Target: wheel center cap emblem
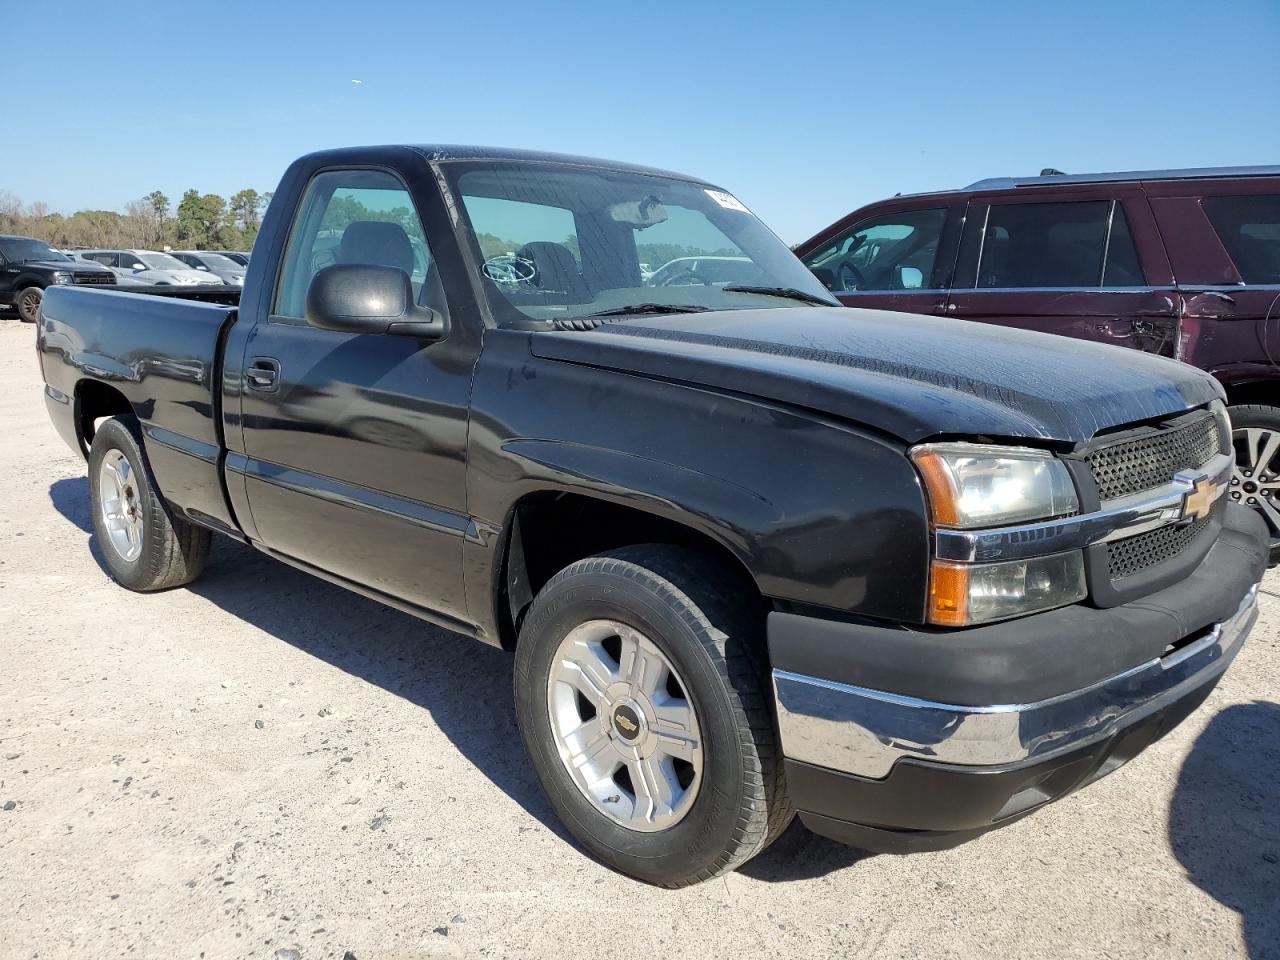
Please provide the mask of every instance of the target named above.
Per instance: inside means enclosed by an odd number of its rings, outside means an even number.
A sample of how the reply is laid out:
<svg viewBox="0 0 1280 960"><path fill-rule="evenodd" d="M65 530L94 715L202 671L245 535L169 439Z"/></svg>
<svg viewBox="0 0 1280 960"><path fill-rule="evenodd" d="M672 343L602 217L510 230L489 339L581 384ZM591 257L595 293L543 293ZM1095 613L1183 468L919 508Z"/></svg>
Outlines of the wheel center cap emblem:
<svg viewBox="0 0 1280 960"><path fill-rule="evenodd" d="M626 705L619 705L614 711L612 719L613 726L618 735L628 742L632 742L639 736L641 725L640 718L634 709Z"/></svg>

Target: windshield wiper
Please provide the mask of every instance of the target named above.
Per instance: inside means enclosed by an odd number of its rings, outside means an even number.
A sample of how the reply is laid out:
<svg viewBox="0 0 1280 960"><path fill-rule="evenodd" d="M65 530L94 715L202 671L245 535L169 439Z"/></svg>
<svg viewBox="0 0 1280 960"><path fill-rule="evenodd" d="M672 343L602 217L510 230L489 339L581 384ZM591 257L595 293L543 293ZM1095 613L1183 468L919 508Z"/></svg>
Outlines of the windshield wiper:
<svg viewBox="0 0 1280 960"><path fill-rule="evenodd" d="M832 307L841 305L820 296L803 291L796 288L731 284L720 288L725 291L765 295L797 300L803 302Z"/></svg>
<svg viewBox="0 0 1280 960"><path fill-rule="evenodd" d="M590 314L588 316L593 318L647 314L671 314L707 312L710 308L697 305L650 303L640 303L627 305Z"/></svg>

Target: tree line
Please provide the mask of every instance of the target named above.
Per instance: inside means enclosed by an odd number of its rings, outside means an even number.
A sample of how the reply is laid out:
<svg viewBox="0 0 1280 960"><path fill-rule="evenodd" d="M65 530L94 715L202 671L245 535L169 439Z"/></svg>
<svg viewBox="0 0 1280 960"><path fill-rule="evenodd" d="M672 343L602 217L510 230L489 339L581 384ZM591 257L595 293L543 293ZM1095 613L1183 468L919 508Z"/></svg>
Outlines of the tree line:
<svg viewBox="0 0 1280 960"><path fill-rule="evenodd" d="M248 188L226 198L189 188L172 211L170 198L158 190L128 204L124 213L110 210L81 210L67 216L50 210L44 202L25 204L15 195L0 191L0 234L16 234L40 239L58 248L117 248L162 249L165 245L177 249L251 250L272 194Z"/></svg>

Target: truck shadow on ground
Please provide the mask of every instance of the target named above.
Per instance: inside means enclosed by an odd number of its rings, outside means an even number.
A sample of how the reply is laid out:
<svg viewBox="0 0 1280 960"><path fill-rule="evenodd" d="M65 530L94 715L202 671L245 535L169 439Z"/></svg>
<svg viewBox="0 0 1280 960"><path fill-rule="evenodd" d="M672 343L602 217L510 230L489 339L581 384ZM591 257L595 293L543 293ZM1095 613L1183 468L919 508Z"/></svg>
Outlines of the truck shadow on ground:
<svg viewBox="0 0 1280 960"><path fill-rule="evenodd" d="M1278 960L1280 956L1280 704L1257 701L1230 706L1215 716L1197 740L1180 773L1170 813L1169 832L1171 845L1188 878L1213 898L1241 915L1245 942L1250 960Z"/></svg>
<svg viewBox="0 0 1280 960"><path fill-rule="evenodd" d="M216 537L205 574L186 589L285 643L424 709L460 752L504 793L564 841L574 843L547 802L528 763L517 731L512 702L512 659L510 654L426 623L297 570L226 537ZM867 855L808 833L796 822L768 851L741 869L743 874L767 882L810 879L850 866ZM93 556L106 573L92 530L87 479L61 479L50 486L50 500L57 511L89 537Z"/></svg>

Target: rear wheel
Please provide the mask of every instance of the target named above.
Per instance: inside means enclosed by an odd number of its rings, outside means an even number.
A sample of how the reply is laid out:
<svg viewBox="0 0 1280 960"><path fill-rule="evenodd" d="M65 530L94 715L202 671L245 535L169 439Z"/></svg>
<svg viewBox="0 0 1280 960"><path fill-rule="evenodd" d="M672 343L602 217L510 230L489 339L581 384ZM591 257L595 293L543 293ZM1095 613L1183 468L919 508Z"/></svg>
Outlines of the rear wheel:
<svg viewBox="0 0 1280 960"><path fill-rule="evenodd" d="M792 820L769 703L761 630L764 617L743 598L747 588L705 556L664 544L628 547L578 561L558 573L538 594L523 624L516 655L515 698L521 734L541 784L561 820L596 857L624 873L661 886L680 887L730 871L764 849Z"/></svg>
<svg viewBox="0 0 1280 960"><path fill-rule="evenodd" d="M186 522L173 515L158 493L140 441L136 420L118 417L103 421L94 435L89 458L90 499L94 531L109 573L119 584L136 591L152 591L183 585L195 579L202 570L210 547L211 531Z"/></svg>
<svg viewBox="0 0 1280 960"><path fill-rule="evenodd" d="M19 291L16 304L21 320L28 323L34 323L38 321L43 292L41 288L32 286Z"/></svg>

